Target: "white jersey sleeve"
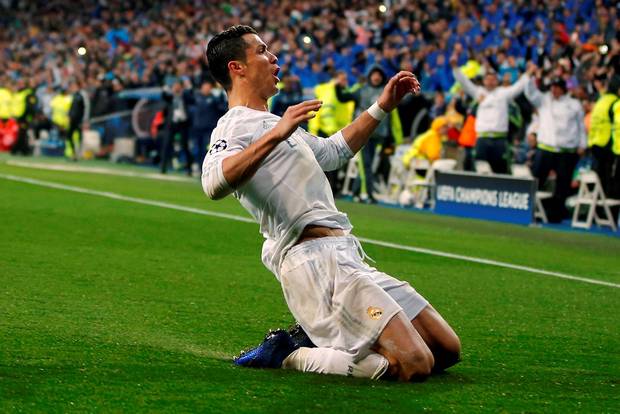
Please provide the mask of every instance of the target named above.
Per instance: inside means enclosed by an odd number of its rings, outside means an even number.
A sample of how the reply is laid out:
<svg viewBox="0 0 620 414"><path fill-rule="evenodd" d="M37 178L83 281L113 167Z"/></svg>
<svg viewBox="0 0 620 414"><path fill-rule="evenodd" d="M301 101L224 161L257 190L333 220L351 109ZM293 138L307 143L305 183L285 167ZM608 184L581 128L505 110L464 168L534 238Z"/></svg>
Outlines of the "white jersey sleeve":
<svg viewBox="0 0 620 414"><path fill-rule="evenodd" d="M212 144L203 162L201 179L202 185L204 191L210 199L221 199L234 191L224 177L222 164L224 159L241 151L250 145L254 132L241 128L234 129L229 137L222 136L223 129L217 128L212 132Z"/></svg>
<svg viewBox="0 0 620 414"><path fill-rule="evenodd" d="M354 154L346 142L340 130L328 138L317 137L298 127L297 133L311 149L322 170L327 171L335 170L347 163Z"/></svg>

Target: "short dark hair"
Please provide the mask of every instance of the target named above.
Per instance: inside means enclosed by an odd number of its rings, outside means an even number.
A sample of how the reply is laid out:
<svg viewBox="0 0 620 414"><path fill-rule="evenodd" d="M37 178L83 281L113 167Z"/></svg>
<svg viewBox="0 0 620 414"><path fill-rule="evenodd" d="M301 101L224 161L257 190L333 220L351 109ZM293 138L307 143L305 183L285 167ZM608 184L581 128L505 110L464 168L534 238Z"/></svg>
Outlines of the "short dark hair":
<svg viewBox="0 0 620 414"><path fill-rule="evenodd" d="M567 86L566 82L563 78L559 77L557 77L551 80L551 86L556 86L562 89L565 94L567 91Z"/></svg>
<svg viewBox="0 0 620 414"><path fill-rule="evenodd" d="M607 92L615 94L617 94L620 89L620 75L617 75L617 74L612 76L612 77L609 81L607 89Z"/></svg>
<svg viewBox="0 0 620 414"><path fill-rule="evenodd" d="M206 54L207 60L211 74L226 90L230 90L232 86L232 81L228 69L228 62L235 60L245 61L245 49L249 46L241 37L246 34L258 34L255 29L249 26L241 25L236 25L225 30L213 37L208 44Z"/></svg>

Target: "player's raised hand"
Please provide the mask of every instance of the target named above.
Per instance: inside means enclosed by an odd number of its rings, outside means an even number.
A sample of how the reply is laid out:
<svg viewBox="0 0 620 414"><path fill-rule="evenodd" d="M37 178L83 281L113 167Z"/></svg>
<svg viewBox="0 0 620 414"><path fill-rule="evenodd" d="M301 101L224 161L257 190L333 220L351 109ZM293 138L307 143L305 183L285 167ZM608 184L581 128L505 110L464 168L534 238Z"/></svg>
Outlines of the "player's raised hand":
<svg viewBox="0 0 620 414"><path fill-rule="evenodd" d="M409 93L417 94L420 90L420 84L416 77L411 72L405 71L401 71L390 79L384 89L377 101L378 104L384 111L389 112L395 108L406 94Z"/></svg>
<svg viewBox="0 0 620 414"><path fill-rule="evenodd" d="M315 117L322 104L322 101L318 100L309 100L289 107L284 113L281 119L274 128L274 130L282 140L287 139L299 126L301 124Z"/></svg>

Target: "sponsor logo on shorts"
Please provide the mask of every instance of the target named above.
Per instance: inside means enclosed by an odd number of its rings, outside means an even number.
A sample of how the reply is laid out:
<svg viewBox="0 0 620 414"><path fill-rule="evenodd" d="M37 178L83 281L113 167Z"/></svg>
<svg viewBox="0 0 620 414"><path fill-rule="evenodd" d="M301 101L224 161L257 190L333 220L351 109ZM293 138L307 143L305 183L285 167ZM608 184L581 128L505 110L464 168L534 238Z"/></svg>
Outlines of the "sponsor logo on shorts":
<svg viewBox="0 0 620 414"><path fill-rule="evenodd" d="M374 307L370 306L369 308L368 306L367 312L370 318L376 320L380 319L383 314L383 309L378 307Z"/></svg>

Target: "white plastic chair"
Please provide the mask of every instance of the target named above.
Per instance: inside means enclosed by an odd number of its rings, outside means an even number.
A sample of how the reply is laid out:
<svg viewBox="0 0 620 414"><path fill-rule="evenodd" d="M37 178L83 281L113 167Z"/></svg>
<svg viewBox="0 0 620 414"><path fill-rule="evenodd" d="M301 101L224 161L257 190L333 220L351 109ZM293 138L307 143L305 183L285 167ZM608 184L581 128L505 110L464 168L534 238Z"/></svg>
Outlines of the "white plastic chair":
<svg viewBox="0 0 620 414"><path fill-rule="evenodd" d="M450 171L455 169L457 161L453 159L438 159L428 166L425 177L421 179L417 177L416 172L416 166L412 164L406 184L406 189L411 189L413 196L413 203L416 208L423 208L426 203L429 203L430 208L434 208L434 197L430 196L435 186L435 171ZM421 169L418 165L417 169Z"/></svg>
<svg viewBox="0 0 620 414"><path fill-rule="evenodd" d="M83 135L80 152L83 159L85 154L88 150L93 154L99 153L101 149L101 136L99 132L95 130L85 130L82 135Z"/></svg>
<svg viewBox="0 0 620 414"><path fill-rule="evenodd" d="M536 191L535 198L535 211L534 215L535 219L540 219L544 223L548 223L546 212L543 205L543 200L551 198L554 195L550 192L542 191ZM529 167L523 164L512 164L512 176L520 178L534 178Z"/></svg>
<svg viewBox="0 0 620 414"><path fill-rule="evenodd" d="M352 195L352 186L359 174L359 170L357 165L359 157L359 151L354 157L349 160L345 175L343 186L341 194L344 195Z"/></svg>
<svg viewBox="0 0 620 414"><path fill-rule="evenodd" d="M620 205L620 200L606 198L596 171L585 171L580 174L580 185L573 214L571 226L577 228L590 229L594 221L598 227L606 226L610 227L613 231L617 231L617 224L611 213L610 207ZM586 208L585 221L580 220L582 206ZM597 206L603 210L604 217L601 217L597 211Z"/></svg>
<svg viewBox="0 0 620 414"><path fill-rule="evenodd" d="M476 173L480 174L489 175L493 174L493 172L490 163L486 161L482 160L475 160L475 169Z"/></svg>
<svg viewBox="0 0 620 414"><path fill-rule="evenodd" d="M135 155L135 139L131 137L119 137L114 139L113 151L110 155L111 162L117 162L121 159L125 158L129 159L133 159Z"/></svg>
<svg viewBox="0 0 620 414"><path fill-rule="evenodd" d="M397 146L394 153L390 158L390 172L387 183L381 194L386 202L387 201L397 202L400 194L406 183L408 172L402 161L403 157L410 147L409 143Z"/></svg>

